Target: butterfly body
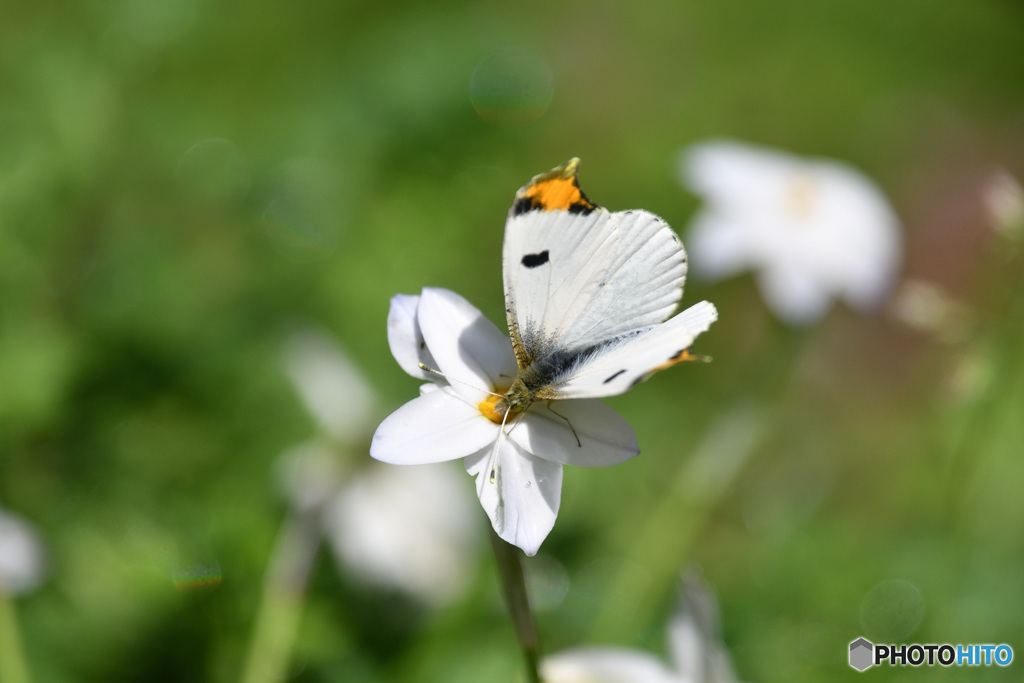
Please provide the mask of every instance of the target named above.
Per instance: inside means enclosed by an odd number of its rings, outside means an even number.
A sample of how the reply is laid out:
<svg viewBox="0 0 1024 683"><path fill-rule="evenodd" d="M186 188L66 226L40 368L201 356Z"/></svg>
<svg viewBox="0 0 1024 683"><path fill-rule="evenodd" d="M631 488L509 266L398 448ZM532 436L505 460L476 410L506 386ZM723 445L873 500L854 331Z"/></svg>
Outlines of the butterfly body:
<svg viewBox="0 0 1024 683"><path fill-rule="evenodd" d="M554 400L560 398L556 388L562 380L572 376L574 369L587 361L589 355L599 347L595 346L579 351L555 349L552 353L539 357L520 370L512 385L505 393L497 409L507 408L513 412L520 412L527 409L534 402L540 399Z"/></svg>

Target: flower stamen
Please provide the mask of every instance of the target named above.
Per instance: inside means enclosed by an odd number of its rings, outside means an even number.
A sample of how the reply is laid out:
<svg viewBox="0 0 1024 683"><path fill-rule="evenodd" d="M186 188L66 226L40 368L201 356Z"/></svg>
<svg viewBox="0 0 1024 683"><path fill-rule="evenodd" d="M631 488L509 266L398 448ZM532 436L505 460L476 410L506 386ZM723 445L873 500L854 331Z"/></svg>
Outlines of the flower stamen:
<svg viewBox="0 0 1024 683"><path fill-rule="evenodd" d="M481 413L491 421L497 424L502 424L508 411L499 411L496 407L498 402L502 400L504 392L489 395L482 401L477 406Z"/></svg>
<svg viewBox="0 0 1024 683"><path fill-rule="evenodd" d="M803 174L799 174L792 178L787 186L783 203L786 211L796 220L802 220L808 218L814 210L818 197L819 190L813 178Z"/></svg>

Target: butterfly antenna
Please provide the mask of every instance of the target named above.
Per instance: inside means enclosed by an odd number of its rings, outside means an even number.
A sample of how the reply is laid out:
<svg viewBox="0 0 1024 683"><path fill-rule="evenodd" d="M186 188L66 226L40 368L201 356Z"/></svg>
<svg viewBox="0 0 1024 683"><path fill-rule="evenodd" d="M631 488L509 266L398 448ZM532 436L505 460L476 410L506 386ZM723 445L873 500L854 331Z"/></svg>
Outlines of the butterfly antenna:
<svg viewBox="0 0 1024 683"><path fill-rule="evenodd" d="M422 363L418 363L418 367L426 372L440 376L450 383L458 383L472 388L476 390L481 391L489 395L494 396L501 397L502 395L478 387L470 383L459 380L443 373Z"/></svg>

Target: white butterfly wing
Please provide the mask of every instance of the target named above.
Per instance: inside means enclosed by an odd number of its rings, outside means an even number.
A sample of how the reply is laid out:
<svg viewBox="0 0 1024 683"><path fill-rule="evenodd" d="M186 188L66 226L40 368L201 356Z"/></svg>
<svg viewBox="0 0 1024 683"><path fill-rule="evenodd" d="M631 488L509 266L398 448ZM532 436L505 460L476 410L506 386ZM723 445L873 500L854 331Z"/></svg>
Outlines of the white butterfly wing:
<svg viewBox="0 0 1024 683"><path fill-rule="evenodd" d="M698 335L705 331L717 318L717 311L713 304L705 301L694 305L669 320L586 350L577 356L566 360L565 379L552 385L545 393L545 397L562 399L607 397L623 393L654 373L680 362L694 359L687 350Z"/></svg>
<svg viewBox="0 0 1024 683"><path fill-rule="evenodd" d="M623 334L661 322L674 311L681 296L686 273L686 255L680 240L663 220L643 209L612 213L590 202L580 191L576 180L577 158L536 178L520 190L507 220L503 253L503 272L508 326L520 368L556 350L587 348Z"/></svg>

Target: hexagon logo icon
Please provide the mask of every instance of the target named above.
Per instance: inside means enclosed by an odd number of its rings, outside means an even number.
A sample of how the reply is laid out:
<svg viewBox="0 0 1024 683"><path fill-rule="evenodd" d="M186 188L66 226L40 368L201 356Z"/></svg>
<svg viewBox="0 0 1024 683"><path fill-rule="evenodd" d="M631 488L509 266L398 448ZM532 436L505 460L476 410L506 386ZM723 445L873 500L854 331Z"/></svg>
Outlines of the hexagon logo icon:
<svg viewBox="0 0 1024 683"><path fill-rule="evenodd" d="M865 638L861 637L849 644L849 665L859 671L863 671L873 665L873 644Z"/></svg>

